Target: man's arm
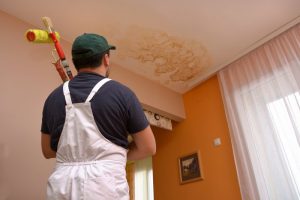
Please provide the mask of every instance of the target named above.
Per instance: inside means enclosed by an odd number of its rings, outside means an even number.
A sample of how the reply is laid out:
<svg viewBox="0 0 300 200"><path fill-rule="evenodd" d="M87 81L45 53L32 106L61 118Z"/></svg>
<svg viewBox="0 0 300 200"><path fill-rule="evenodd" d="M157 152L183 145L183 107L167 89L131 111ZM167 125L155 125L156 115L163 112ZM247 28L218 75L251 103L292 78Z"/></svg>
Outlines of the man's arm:
<svg viewBox="0 0 300 200"><path fill-rule="evenodd" d="M154 136L152 131L149 125L145 128L145 129L132 135L133 139L133 141L129 146L129 150L127 156L128 160L137 160L142 159L155 154L156 152L156 144Z"/></svg>
<svg viewBox="0 0 300 200"><path fill-rule="evenodd" d="M41 135L41 145L43 154L46 159L55 158L56 156L56 152L51 149L50 143L50 139L51 139L49 134L43 133Z"/></svg>

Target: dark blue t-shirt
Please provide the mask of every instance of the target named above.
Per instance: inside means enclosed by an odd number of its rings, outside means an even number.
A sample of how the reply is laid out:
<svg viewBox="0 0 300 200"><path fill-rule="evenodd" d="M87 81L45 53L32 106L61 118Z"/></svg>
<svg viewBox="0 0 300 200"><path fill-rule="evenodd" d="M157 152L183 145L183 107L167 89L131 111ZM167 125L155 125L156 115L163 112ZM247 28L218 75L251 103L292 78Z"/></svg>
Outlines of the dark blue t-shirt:
<svg viewBox="0 0 300 200"><path fill-rule="evenodd" d="M135 94L127 87L116 81L111 80L102 86L92 99L91 102L91 106L95 121L99 129L103 136L115 144L128 149L128 143L127 138L128 134L134 134L146 128L149 124L144 114L142 107ZM63 93L63 85L61 85L51 93L46 100L44 105L41 132L51 135L51 148L56 151L59 138L63 128L66 114L65 109L66 102ZM93 73L80 73L70 81L69 86L71 95L72 103L79 103L84 102L94 86L105 77Z"/></svg>

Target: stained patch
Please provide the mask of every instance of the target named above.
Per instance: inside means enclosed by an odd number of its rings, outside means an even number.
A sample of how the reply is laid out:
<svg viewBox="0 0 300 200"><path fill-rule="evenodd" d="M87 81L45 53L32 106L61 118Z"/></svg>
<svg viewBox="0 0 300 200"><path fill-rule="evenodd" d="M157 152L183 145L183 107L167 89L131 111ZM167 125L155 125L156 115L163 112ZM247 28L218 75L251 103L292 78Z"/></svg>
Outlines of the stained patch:
<svg viewBox="0 0 300 200"><path fill-rule="evenodd" d="M140 67L150 67L155 76L163 76L165 80L165 84L170 84L170 82L183 82L188 81L194 78L207 68L211 66L211 59L206 48L199 42L173 36L170 35L164 32L138 27L130 27L127 32L125 32L122 38L117 41L118 45L124 48L118 50L118 57L122 59L126 59L130 58L135 60L142 64Z"/></svg>

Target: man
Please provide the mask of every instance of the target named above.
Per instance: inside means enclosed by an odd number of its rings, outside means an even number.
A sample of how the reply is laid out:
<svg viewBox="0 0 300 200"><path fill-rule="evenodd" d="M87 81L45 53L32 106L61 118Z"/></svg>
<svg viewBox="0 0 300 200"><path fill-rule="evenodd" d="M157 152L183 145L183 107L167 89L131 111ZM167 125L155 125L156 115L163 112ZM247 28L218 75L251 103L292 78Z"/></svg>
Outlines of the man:
<svg viewBox="0 0 300 200"><path fill-rule="evenodd" d="M51 200L70 199L75 200L79 199L90 200L129 200L125 167L127 159L132 160L142 159L155 153L156 147L154 136L140 104L134 93L127 87L115 81L108 79L110 60L110 51L117 48L108 44L105 38L96 34L84 34L76 38L72 46L72 59L78 74L74 79L61 85L48 96L44 106L41 133L42 151L46 159L56 157L57 163L54 171L48 179L47 192L47 199ZM133 142L129 144L127 138L129 132L133 138Z"/></svg>

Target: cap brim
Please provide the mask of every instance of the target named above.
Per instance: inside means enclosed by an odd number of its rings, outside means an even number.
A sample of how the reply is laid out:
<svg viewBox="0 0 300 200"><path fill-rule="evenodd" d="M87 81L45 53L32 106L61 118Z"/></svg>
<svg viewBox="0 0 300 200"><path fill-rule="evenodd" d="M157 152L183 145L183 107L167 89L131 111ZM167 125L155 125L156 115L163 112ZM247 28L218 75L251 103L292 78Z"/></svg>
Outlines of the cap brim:
<svg viewBox="0 0 300 200"><path fill-rule="evenodd" d="M109 46L110 48L108 49L112 50L116 50L116 46L110 45Z"/></svg>

